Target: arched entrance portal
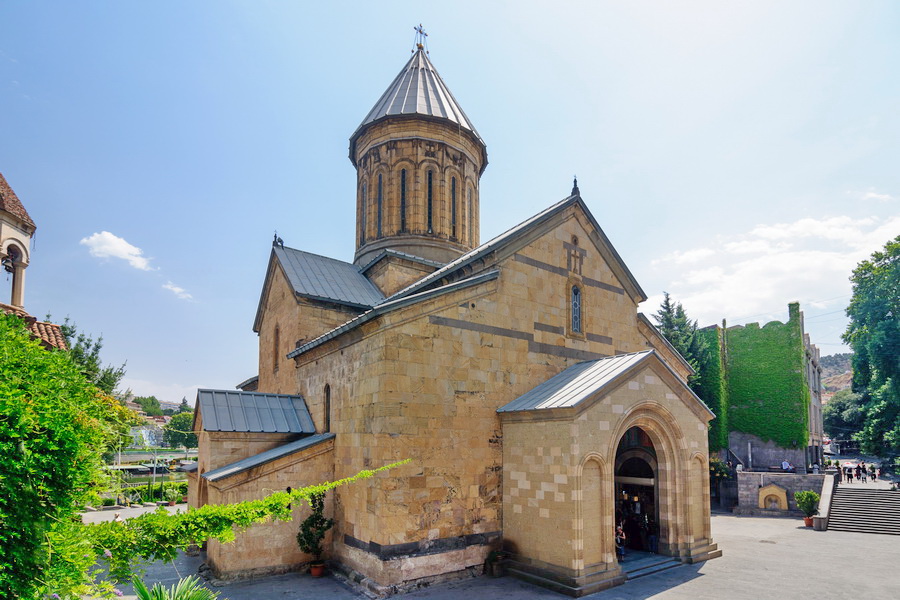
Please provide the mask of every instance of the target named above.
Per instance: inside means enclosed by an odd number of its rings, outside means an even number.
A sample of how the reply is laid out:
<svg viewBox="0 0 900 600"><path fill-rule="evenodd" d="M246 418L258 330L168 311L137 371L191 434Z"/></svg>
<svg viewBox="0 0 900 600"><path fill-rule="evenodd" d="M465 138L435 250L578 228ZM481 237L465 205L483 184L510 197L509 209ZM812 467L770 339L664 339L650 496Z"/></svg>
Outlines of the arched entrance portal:
<svg viewBox="0 0 900 600"><path fill-rule="evenodd" d="M632 549L650 552L657 552L659 535L657 456L652 441L645 431L636 426L627 430L619 442L616 453L615 466L615 516L616 524L622 524L626 536L626 546Z"/></svg>

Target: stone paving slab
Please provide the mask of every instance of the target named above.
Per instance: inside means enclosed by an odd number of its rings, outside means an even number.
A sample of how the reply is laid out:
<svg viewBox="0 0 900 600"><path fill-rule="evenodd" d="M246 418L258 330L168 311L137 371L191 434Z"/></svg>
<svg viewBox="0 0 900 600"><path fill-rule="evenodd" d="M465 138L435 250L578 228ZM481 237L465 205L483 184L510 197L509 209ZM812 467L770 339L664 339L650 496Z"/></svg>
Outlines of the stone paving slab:
<svg viewBox="0 0 900 600"><path fill-rule="evenodd" d="M741 517L716 513L712 517L712 536L723 552L723 557L695 565L686 565L628 582L624 585L585 597L597 600L641 600L652 598L671 600L757 600L761 598L811 598L817 600L864 598L868 600L899 597L900 571L897 567L900 550L895 536L863 534L837 531L817 532L803 526L802 520L790 518ZM366 597L331 577L315 579L304 573L291 574L237 583L218 588L221 600L307 600L326 598L337 600L361 599ZM479 577L431 587L397 597L403 600L495 599L500 600L562 600L565 596L524 583L511 577L495 578ZM154 564L148 569L146 581L162 581L169 585L179 578L196 572L202 558L182 556L175 564Z"/></svg>

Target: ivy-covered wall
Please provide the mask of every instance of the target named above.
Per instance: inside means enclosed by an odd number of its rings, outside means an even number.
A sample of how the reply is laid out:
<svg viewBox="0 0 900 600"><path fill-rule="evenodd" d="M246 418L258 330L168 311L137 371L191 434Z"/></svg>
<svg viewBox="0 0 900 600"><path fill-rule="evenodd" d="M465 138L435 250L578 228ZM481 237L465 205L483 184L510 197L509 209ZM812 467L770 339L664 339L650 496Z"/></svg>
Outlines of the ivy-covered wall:
<svg viewBox="0 0 900 600"><path fill-rule="evenodd" d="M716 418L709 423L709 451L714 452L728 447L729 424L728 419L728 391L725 367L725 351L724 330L717 326L711 326L697 331L706 344L707 351L702 357L697 380L698 384L698 394L715 414Z"/></svg>
<svg viewBox="0 0 900 600"><path fill-rule="evenodd" d="M727 424L729 429L753 434L764 440L770 440L785 448L806 446L809 429L808 419L809 389L806 380L805 351L799 305L793 302L789 307L789 319L787 323L771 322L760 328L757 323L725 329L728 411Z"/></svg>

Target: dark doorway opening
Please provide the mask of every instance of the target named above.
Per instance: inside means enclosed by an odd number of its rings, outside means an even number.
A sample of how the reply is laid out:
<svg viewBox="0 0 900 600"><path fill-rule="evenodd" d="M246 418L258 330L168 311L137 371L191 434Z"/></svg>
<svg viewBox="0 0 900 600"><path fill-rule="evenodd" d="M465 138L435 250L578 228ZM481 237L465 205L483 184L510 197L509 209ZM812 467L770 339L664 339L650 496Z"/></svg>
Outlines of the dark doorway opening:
<svg viewBox="0 0 900 600"><path fill-rule="evenodd" d="M625 548L647 552L657 552L659 536L657 462L655 449L648 435L638 427L632 427L622 436L617 449L615 467L615 517L617 526L621 525L626 537Z"/></svg>

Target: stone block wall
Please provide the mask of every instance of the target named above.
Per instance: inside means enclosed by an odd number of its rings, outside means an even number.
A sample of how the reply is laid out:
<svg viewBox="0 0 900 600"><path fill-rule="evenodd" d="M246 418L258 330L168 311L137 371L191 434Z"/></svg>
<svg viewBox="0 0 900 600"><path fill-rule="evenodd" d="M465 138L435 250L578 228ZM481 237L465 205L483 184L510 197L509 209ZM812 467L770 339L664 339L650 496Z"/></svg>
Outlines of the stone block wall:
<svg viewBox="0 0 900 600"><path fill-rule="evenodd" d="M311 512L307 505L298 503L293 510L293 520L257 524L244 531L236 531L234 543L224 543L210 539L207 548L207 560L219 578L230 579L272 574L297 569L313 558L299 551L296 539L300 524ZM273 492L299 488L333 480L333 442L329 440L325 442L225 479L208 483L210 503L216 504L240 502L262 498ZM326 516L332 516L334 492L326 494ZM328 559L329 533L323 545Z"/></svg>
<svg viewBox="0 0 900 600"><path fill-rule="evenodd" d="M764 441L754 435L733 430L729 435L729 447L741 460L749 470L765 470L769 467L780 466L786 458L795 468L797 473L806 473L806 449L805 445L795 448L784 448L771 441ZM747 448L749 443L752 451L752 468L750 468L750 453Z"/></svg>
<svg viewBox="0 0 900 600"><path fill-rule="evenodd" d="M786 513L777 509L758 509L759 497L759 490L771 484L785 488L788 502L789 514L801 514L794 499L794 493L798 491L810 490L820 494L825 476L824 474L814 475L808 474L746 472L738 472L738 505L733 511L738 514L766 515L771 514L778 515Z"/></svg>

